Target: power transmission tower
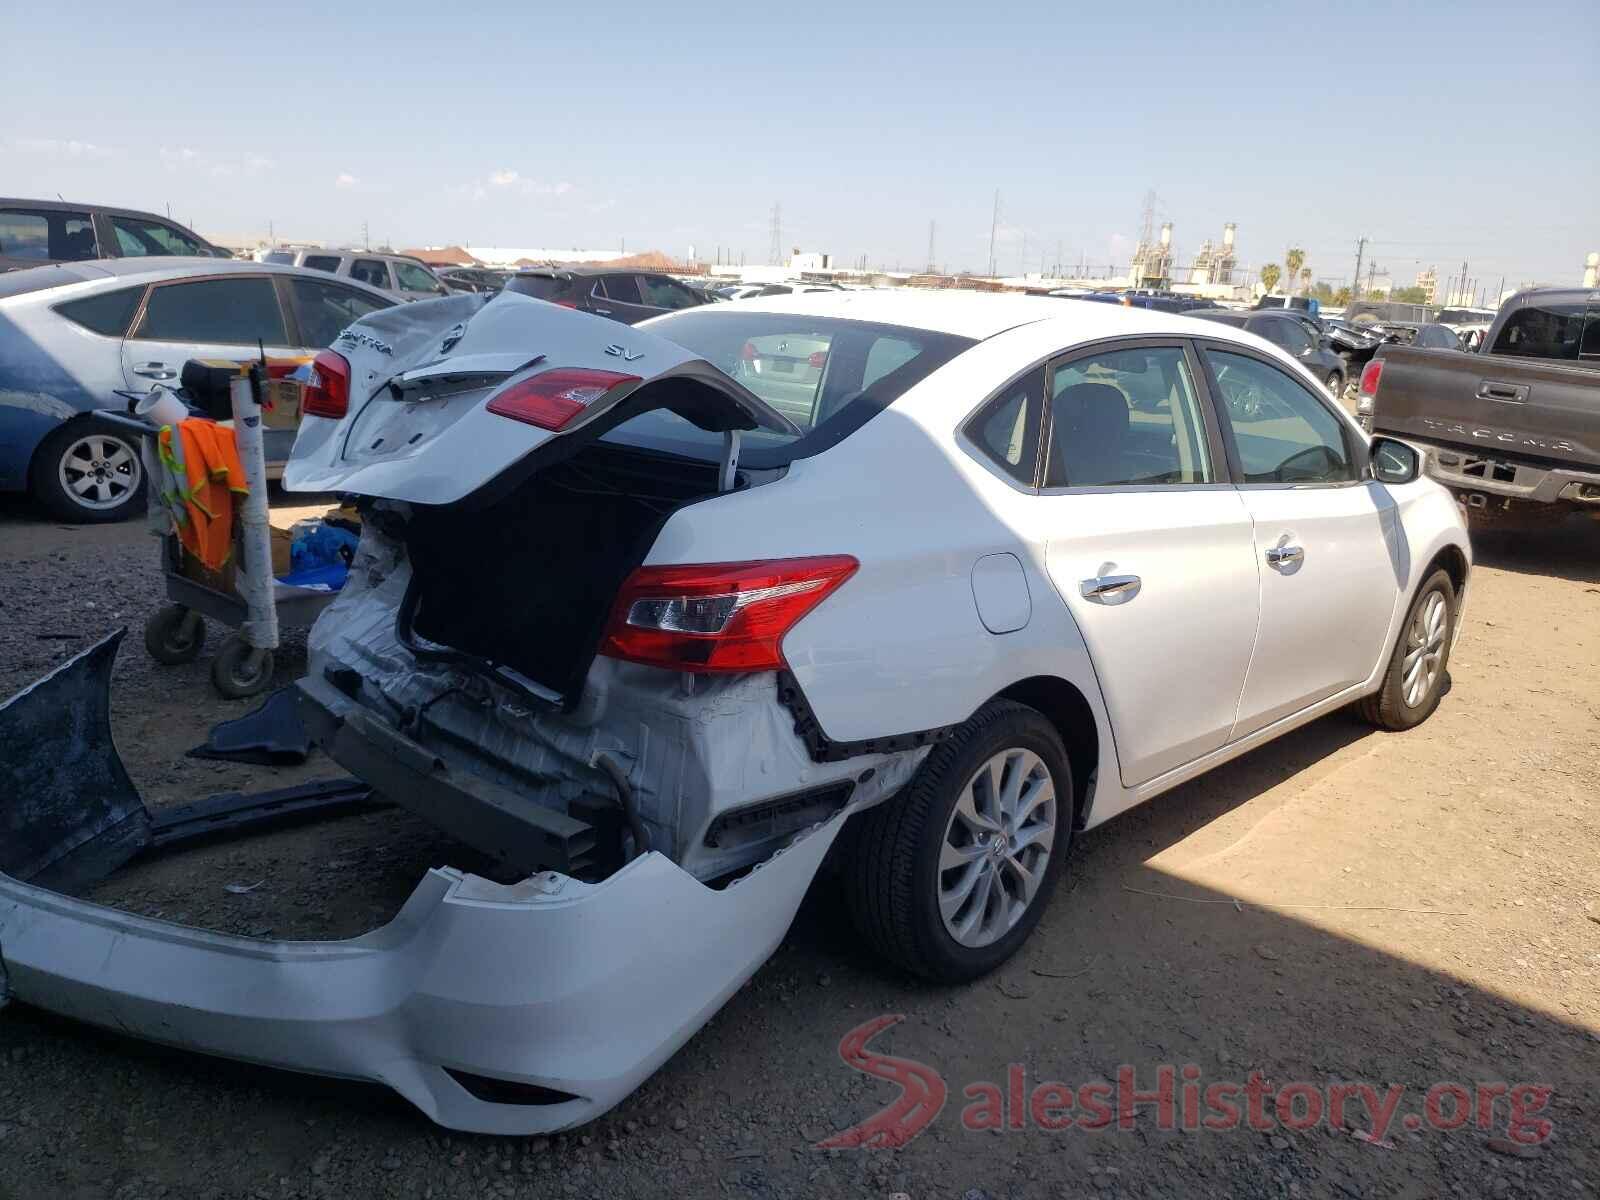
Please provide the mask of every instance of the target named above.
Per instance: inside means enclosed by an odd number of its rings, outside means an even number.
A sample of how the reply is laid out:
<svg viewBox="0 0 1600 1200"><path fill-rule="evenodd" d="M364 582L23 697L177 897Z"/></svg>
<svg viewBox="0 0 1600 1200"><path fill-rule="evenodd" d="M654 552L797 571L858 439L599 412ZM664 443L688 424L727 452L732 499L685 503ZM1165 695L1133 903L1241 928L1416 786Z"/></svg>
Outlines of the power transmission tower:
<svg viewBox="0 0 1600 1200"><path fill-rule="evenodd" d="M927 274L937 274L935 247L936 223L931 219L929 225L927 267Z"/></svg>
<svg viewBox="0 0 1600 1200"><path fill-rule="evenodd" d="M1358 239L1358 246L1352 283L1351 301L1359 299L1361 294L1361 269L1365 246L1369 240L1366 236Z"/></svg>
<svg viewBox="0 0 1600 1200"><path fill-rule="evenodd" d="M1157 199L1155 191L1151 188L1145 195L1142 210L1139 243L1147 247L1152 243L1154 236L1154 226L1155 208Z"/></svg>
<svg viewBox="0 0 1600 1200"><path fill-rule="evenodd" d="M988 266L987 274L992 279L996 274L995 243L998 221L998 216L1000 200L1000 191L996 189L994 196Z"/></svg>
<svg viewBox="0 0 1600 1200"><path fill-rule="evenodd" d="M772 211L769 253L769 264L776 266L781 265L782 247L781 216L781 205L775 203Z"/></svg>

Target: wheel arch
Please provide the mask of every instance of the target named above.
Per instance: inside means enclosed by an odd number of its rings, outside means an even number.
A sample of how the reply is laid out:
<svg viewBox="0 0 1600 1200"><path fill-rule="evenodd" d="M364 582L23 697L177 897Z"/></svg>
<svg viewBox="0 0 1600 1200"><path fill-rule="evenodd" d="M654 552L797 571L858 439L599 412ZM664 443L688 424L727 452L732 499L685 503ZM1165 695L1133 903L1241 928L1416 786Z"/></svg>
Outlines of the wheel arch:
<svg viewBox="0 0 1600 1200"><path fill-rule="evenodd" d="M1458 598L1465 590L1470 568L1466 553L1456 543L1448 543L1438 550L1418 577L1418 586L1430 576L1434 570L1442 567L1448 574Z"/></svg>
<svg viewBox="0 0 1600 1200"><path fill-rule="evenodd" d="M1100 735L1093 708L1081 690L1070 682L1058 676L1039 675L1017 681L998 693L994 699L1008 699L1035 709L1054 725L1067 748L1072 774L1074 801L1074 828L1081 829L1087 819L1091 785L1101 761Z"/></svg>
<svg viewBox="0 0 1600 1200"><path fill-rule="evenodd" d="M84 427L90 423L94 410L77 413L60 421L40 434L30 452L26 478L26 487L31 491L36 484L41 455L47 443L64 429Z"/></svg>

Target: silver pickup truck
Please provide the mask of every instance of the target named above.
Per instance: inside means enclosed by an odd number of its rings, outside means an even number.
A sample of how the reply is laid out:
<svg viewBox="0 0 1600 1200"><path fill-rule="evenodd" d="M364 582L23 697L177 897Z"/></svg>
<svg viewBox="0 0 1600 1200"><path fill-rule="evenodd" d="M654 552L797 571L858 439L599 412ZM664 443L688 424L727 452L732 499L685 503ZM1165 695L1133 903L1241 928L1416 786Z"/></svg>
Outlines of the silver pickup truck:
<svg viewBox="0 0 1600 1200"><path fill-rule="evenodd" d="M1357 416L1371 430L1405 439L1425 449L1426 473L1453 490L1475 527L1500 527L1550 521L1581 510L1600 520L1600 289L1534 289L1507 299L1476 352L1391 345L1382 347L1362 374Z"/></svg>

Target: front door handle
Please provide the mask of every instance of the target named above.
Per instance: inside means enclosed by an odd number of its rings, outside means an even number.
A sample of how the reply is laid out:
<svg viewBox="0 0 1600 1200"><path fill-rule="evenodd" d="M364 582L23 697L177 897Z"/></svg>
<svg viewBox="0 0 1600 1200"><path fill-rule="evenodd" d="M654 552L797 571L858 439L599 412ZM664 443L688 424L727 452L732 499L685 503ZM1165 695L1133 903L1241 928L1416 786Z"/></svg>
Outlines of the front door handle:
<svg viewBox="0 0 1600 1200"><path fill-rule="evenodd" d="M1265 554L1267 563L1276 568L1285 568L1297 566L1303 563L1305 555L1302 547L1285 545L1268 548Z"/></svg>
<svg viewBox="0 0 1600 1200"><path fill-rule="evenodd" d="M1080 581L1080 594L1086 599L1099 604L1118 605L1132 600L1139 592L1142 586L1142 579L1136 575L1101 575Z"/></svg>
<svg viewBox="0 0 1600 1200"><path fill-rule="evenodd" d="M612 310L601 308L595 308L591 310L598 315L605 315L607 316L612 315Z"/></svg>
<svg viewBox="0 0 1600 1200"><path fill-rule="evenodd" d="M177 377L177 372L167 368L163 362L150 362L133 367L133 373L143 377L161 380L168 380Z"/></svg>

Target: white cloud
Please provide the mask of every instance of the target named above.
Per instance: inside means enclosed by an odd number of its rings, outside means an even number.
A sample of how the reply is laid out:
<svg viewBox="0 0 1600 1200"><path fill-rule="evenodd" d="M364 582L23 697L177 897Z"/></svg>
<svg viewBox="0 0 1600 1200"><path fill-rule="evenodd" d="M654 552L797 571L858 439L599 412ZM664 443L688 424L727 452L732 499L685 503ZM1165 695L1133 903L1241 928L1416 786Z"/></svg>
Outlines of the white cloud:
<svg viewBox="0 0 1600 1200"><path fill-rule="evenodd" d="M15 140L14 145L20 151L60 158L81 159L99 159L111 156L114 152L109 148L90 142L71 139L26 138Z"/></svg>
<svg viewBox="0 0 1600 1200"><path fill-rule="evenodd" d="M492 186L498 188L513 188L522 195L531 196L565 196L575 189L570 182L564 180L552 183L523 177L515 169L498 169L487 175L487 182Z"/></svg>
<svg viewBox="0 0 1600 1200"><path fill-rule="evenodd" d="M221 178L243 175L254 176L271 169L275 164L274 160L257 154L235 155L215 155L186 146L175 147L161 146L158 152L159 160L170 169L186 169L199 170L212 177Z"/></svg>
<svg viewBox="0 0 1600 1200"><path fill-rule="evenodd" d="M355 187L359 182L356 177L348 173L342 173L337 176L335 183L337 189L349 189Z"/></svg>

